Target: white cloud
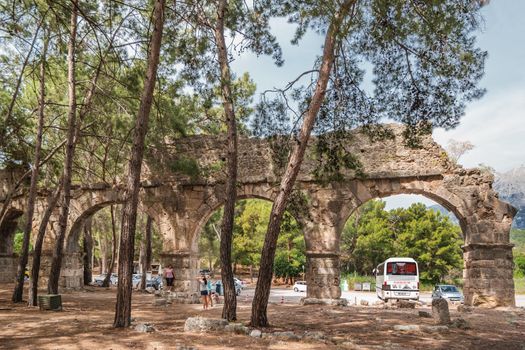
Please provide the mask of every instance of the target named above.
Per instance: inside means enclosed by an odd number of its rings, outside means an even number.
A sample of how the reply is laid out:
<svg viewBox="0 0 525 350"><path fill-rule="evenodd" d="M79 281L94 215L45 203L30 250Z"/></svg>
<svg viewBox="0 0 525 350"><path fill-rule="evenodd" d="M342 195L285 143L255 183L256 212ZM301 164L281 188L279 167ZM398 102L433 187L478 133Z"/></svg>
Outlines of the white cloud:
<svg viewBox="0 0 525 350"><path fill-rule="evenodd" d="M457 128L449 131L439 129L434 132L434 139L442 145L446 145L449 139L453 139L472 142L476 147L460 159L460 163L468 167L474 167L481 163L490 165L500 172L506 171L525 163L525 88L508 89L506 93L500 93L496 95L487 94L482 100L476 102L469 107L466 114Z"/></svg>

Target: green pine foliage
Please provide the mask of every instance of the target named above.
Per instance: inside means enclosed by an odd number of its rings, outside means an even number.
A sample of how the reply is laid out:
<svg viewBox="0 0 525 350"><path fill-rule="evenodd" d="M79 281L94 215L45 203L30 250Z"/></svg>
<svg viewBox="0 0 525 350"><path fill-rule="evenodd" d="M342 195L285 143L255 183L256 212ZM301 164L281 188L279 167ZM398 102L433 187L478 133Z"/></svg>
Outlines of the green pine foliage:
<svg viewBox="0 0 525 350"><path fill-rule="evenodd" d="M368 276L376 265L390 257L397 256L411 257L417 260L420 268L420 277L422 282L437 283L446 279L453 279L459 276L462 265L462 254L460 246L462 241L460 228L452 223L447 217L433 210L427 208L421 203L414 204L406 209L401 208L385 211L385 202L378 200L374 200L367 203L362 207L347 221L342 236L342 243L341 247L343 272L354 272Z"/></svg>
<svg viewBox="0 0 525 350"><path fill-rule="evenodd" d="M232 248L232 261L234 265L257 267L260 263L261 253L270 215L272 204L268 201L253 199L238 201L236 208ZM302 274L306 261L304 236L299 226L291 214L285 212L277 245L277 250L274 263L274 272L276 277L287 279L298 277ZM210 218L201 233L199 240L199 251L201 255L201 267L212 268L219 267L219 247L220 223L223 211L217 210Z"/></svg>

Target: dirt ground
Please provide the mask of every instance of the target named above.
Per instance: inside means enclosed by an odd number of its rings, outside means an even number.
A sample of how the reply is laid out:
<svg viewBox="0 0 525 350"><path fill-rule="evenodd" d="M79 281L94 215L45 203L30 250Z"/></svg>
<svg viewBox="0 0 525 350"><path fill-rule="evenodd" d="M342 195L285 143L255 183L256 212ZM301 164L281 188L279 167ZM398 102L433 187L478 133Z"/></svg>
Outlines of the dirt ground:
<svg viewBox="0 0 525 350"><path fill-rule="evenodd" d="M256 338L224 332L212 332L205 334L183 332L185 318L192 316L219 318L221 313L221 305L205 311L201 305L175 304L160 306L153 306L154 295L134 293L133 302L133 313L134 323L150 323L156 330L151 333L141 333L132 329L113 329L111 325L113 321L116 289L90 287L81 291L68 292L62 295L63 312L44 311L21 304L13 304L10 300L13 286L9 284L0 284L0 349L177 349L181 350L200 349L367 349L486 349L525 350L525 309L491 310L475 309L471 312L461 314L451 308L452 320L462 316L472 327L467 330L455 329L438 333L429 333L418 331L393 331L393 325L433 325L433 319L418 317L418 310L430 311L429 306L415 309L384 309L380 307L350 307L286 304L270 304L268 308L271 327L262 332L291 331L299 335L309 331L323 332L325 340L288 340L280 338ZM250 302L241 296L238 308L239 322L248 323L250 315Z"/></svg>

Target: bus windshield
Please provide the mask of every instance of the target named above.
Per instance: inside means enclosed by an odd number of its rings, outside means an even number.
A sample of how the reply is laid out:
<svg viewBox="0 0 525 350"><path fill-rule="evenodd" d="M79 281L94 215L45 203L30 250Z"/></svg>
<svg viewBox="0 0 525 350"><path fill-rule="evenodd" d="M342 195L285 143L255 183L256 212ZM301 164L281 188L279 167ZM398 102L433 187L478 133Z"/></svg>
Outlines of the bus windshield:
<svg viewBox="0 0 525 350"><path fill-rule="evenodd" d="M412 262L390 262L388 263L387 264L387 269L386 274L389 275L417 275L417 271L416 264Z"/></svg>

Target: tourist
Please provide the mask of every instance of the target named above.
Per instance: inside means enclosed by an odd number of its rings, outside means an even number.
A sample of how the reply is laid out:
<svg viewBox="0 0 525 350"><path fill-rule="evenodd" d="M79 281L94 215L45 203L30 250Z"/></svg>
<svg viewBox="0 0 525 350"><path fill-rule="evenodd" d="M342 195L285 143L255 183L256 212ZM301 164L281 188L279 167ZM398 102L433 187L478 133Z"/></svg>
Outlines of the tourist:
<svg viewBox="0 0 525 350"><path fill-rule="evenodd" d="M196 279L199 281L199 287L203 304L203 308L204 310L208 309L208 282L205 276L201 276Z"/></svg>
<svg viewBox="0 0 525 350"><path fill-rule="evenodd" d="M167 289L171 292L173 288L174 276L173 268L171 264L164 268L164 278L166 279Z"/></svg>
<svg viewBox="0 0 525 350"><path fill-rule="evenodd" d="M213 308L213 302L212 297L213 293L211 280L209 275L206 275L207 285L207 289L208 293L207 298L208 296L208 302L211 308L212 306Z"/></svg>

